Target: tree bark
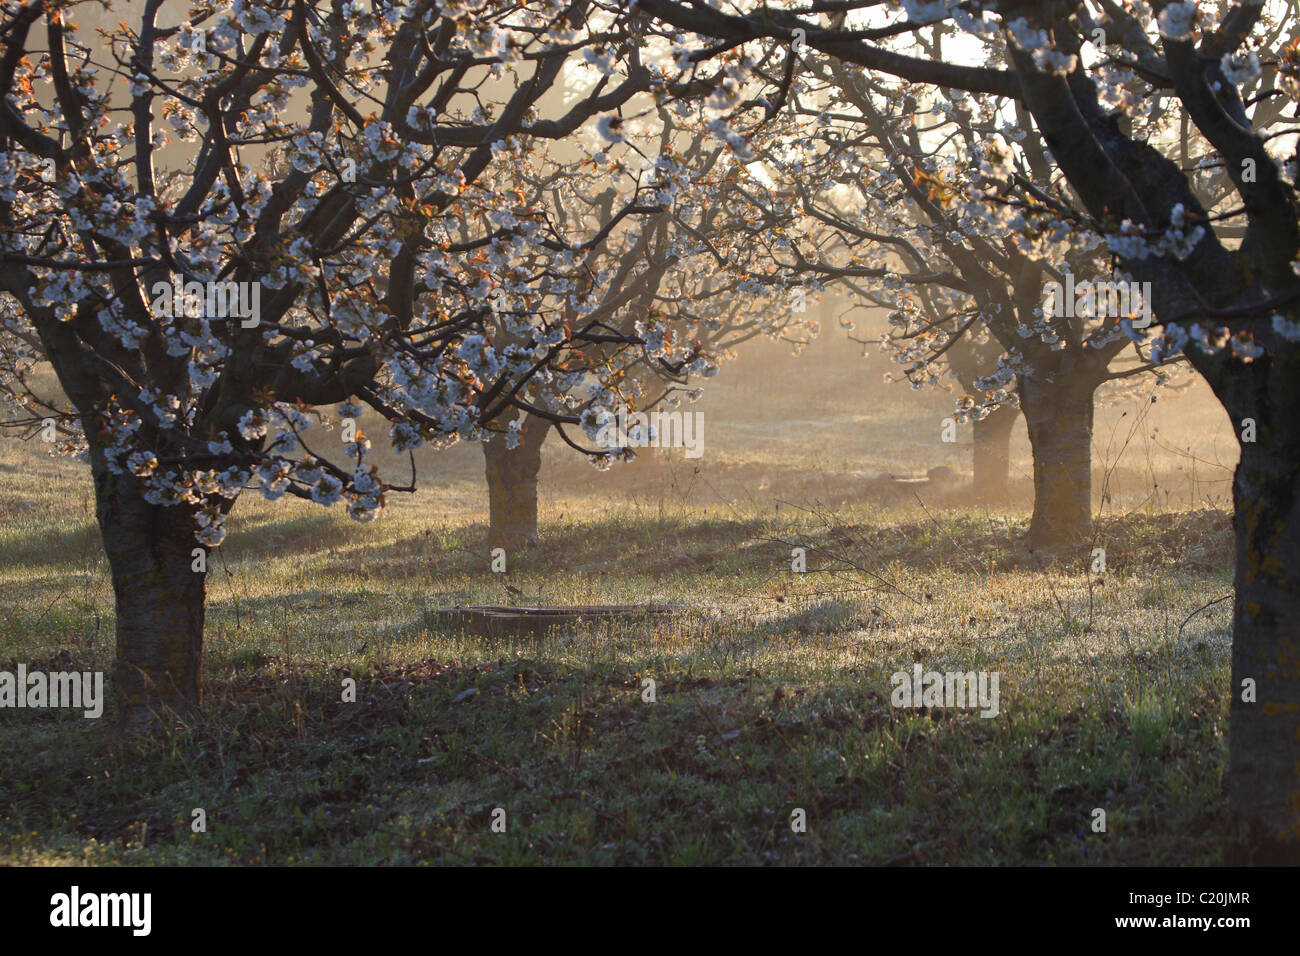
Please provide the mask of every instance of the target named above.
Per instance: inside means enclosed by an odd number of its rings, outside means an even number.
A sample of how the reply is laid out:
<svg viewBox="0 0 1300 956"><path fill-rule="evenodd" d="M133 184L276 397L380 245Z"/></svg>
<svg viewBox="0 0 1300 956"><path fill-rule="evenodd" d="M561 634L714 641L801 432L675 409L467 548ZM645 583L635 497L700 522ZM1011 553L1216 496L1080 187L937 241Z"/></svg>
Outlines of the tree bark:
<svg viewBox="0 0 1300 956"><path fill-rule="evenodd" d="M1055 384L1036 377L1024 376L1020 384L1021 402L1032 449L1035 499L1028 539L1031 549L1048 549L1084 541L1092 531L1091 465L1094 401L1094 387L1090 384Z"/></svg>
<svg viewBox="0 0 1300 956"><path fill-rule="evenodd" d="M550 428L550 422L529 415L524 418L519 445L513 449L507 448L504 436L497 435L483 444L489 495L489 548L503 548L509 554L538 543L538 484L541 465L541 450Z"/></svg>
<svg viewBox="0 0 1300 956"><path fill-rule="evenodd" d="M1235 861L1263 865L1300 865L1300 578L1300 429L1293 413L1300 399L1300 355L1294 352L1259 361L1215 383L1240 441L1241 456L1233 481L1236 556L1230 711L1229 803L1234 820L1242 827L1247 859ZM1256 418L1255 441L1241 441L1243 416ZM1253 682L1254 695L1247 694L1243 683Z"/></svg>
<svg viewBox="0 0 1300 956"><path fill-rule="evenodd" d="M1019 410L1012 405L998 405L991 414L973 423L974 440L973 453L973 495L976 502L989 502L1005 500L1009 489L1010 457L1010 440Z"/></svg>
<svg viewBox="0 0 1300 956"><path fill-rule="evenodd" d="M97 516L109 564L116 604L116 657L113 676L117 719L128 730L145 730L194 715L200 705L201 668L205 607L206 570L194 571L195 527L193 510L187 506L156 506L142 498L140 481L131 475L113 475L97 459L94 463Z"/></svg>

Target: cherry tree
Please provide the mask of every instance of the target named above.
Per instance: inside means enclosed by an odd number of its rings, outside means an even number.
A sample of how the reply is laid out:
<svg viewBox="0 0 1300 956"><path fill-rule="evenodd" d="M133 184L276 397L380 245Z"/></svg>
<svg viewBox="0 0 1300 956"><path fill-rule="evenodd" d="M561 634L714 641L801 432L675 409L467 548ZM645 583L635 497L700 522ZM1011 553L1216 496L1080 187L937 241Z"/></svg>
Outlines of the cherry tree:
<svg viewBox="0 0 1300 956"><path fill-rule="evenodd" d="M1300 202L1296 189L1297 146L1296 105L1300 98L1300 18L1289 0L1212 3L1097 0L1042 6L995 2L837 3L833 20L817 17L818 4L785 12L742 5L725 12L663 0L639 0L638 6L674 29L700 34L699 63L716 49L749 43L786 44L795 29L815 54L937 88L1002 96L1016 102L1044 140L1052 166L1122 269L1152 289L1155 358L1183 353L1223 404L1239 437L1241 457L1234 479L1236 557L1230 724L1229 798L1255 862L1300 862L1300 663L1292 623L1300 612L1300 589L1291 570L1300 558L1300 428L1293 413L1300 395ZM971 36L964 51L949 48L941 60L913 42L918 31L946 21ZM1188 136L1163 137L1133 120L1165 99L1175 105ZM1037 196L1040 216L1057 212L1055 196ZM1224 176L1232 189L1213 192ZM1014 213L1007 226L1022 228Z"/></svg>
<svg viewBox="0 0 1300 956"><path fill-rule="evenodd" d="M628 339L683 337L692 348L722 361L746 341L761 335L803 345L817 329L809 311L819 285L790 287L764 245L795 228L800 215L791 190L780 193L762 168L753 168L750 144L740 153L717 127L707 100L701 98L603 132L579 162L528 176L527 189L550 194L560 230L589 232L635 196L651 191L661 211L642 217L636 227L609 233L585 252L581 262L596 290L596 304L589 316L619 332L608 341L589 341L582 353L587 367L616 368L616 391L571 389L559 393L565 407L551 408L549 417L509 408L506 432L483 443L489 494L489 539L491 546L514 550L537 542L537 490L543 444L554 426L566 443L588 453L597 466L637 457L636 446L591 446L592 405L623 415L660 410L671 415L682 399L699 397L681 366L644 347L629 348ZM573 440L563 426L586 423L585 446Z"/></svg>
<svg viewBox="0 0 1300 956"><path fill-rule="evenodd" d="M830 186L804 195L811 215L838 233L841 248L852 251L855 292L867 303L890 309L881 348L899 362L914 389L939 383L945 372L958 378L967 390L958 397L954 419L980 424L1002 409L1020 407L1025 415L1034 463L1034 506L1028 537L1031 548L1054 546L1087 539L1092 527L1091 467L1094 396L1101 385L1149 372L1162 383L1172 370L1154 362L1125 333L1125 328L1149 318L1141 294L1108 296L1117 268L1101 237L1071 205L1068 189L1053 172L1036 131L1014 122L1015 112L999 97L955 93L952 100L910 83L889 83L838 63L811 65L828 78L831 97L820 113L834 137L834 147L810 162L808 182ZM1002 418L1003 470L1010 422ZM904 104L895 114L886 113L889 103ZM1135 352L1128 362L1118 361L1125 349Z"/></svg>
<svg viewBox="0 0 1300 956"><path fill-rule="evenodd" d="M0 23L0 77L10 92L0 113L0 362L11 427L55 429L59 447L90 464L117 609L116 699L128 724L145 727L170 710L184 715L199 704L207 552L225 539L225 518L244 491L341 505L359 522L376 519L393 492L413 490L417 476L385 476L367 459L368 437L321 433L332 412L352 420L367 406L389 421L388 440L397 451L485 439L510 408L563 421L568 389L598 385L589 413L615 394L621 363L586 361L583 349L618 344L691 376L716 366L707 350L655 320L634 329L606 327L584 257L590 249L662 208L651 187L621 195L605 221L560 229L550 207L514 191L519 168L542 163L545 143L714 87L716 78L696 74L679 83L641 55L641 41L625 13L590 3L439 0L313 3L300 0L198 4L179 23L154 0L96 39L79 35L74 6L9 0ZM66 399L39 392L36 374L48 362ZM585 76L568 69L575 61L596 67Z"/></svg>

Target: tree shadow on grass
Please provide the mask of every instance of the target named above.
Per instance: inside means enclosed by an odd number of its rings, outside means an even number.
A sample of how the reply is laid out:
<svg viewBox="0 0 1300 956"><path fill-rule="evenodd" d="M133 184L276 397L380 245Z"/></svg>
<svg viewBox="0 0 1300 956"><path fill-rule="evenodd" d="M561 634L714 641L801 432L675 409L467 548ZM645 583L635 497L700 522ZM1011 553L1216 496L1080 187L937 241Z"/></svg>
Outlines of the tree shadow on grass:
<svg viewBox="0 0 1300 956"><path fill-rule="evenodd" d="M506 556L507 568L512 573L662 573L672 571L699 571L730 560L739 552L740 545L765 526L762 518L742 521L717 519L653 519L631 520L624 514L609 514L592 521L541 524L541 542ZM473 573L490 568L493 554L488 546L488 525L478 522L452 529L428 530L402 538L381 549L386 556L426 557L439 571Z"/></svg>
<svg viewBox="0 0 1300 956"><path fill-rule="evenodd" d="M66 570L70 563L81 564L86 561L100 562L104 560L102 540L98 525L92 521L67 532L48 530L13 540L0 546L0 558L6 566L23 566L33 568L58 568Z"/></svg>
<svg viewBox="0 0 1300 956"><path fill-rule="evenodd" d="M1213 510L1099 518L1094 538L1052 551L1030 551L1025 542L1028 519L968 511L935 512L896 523L888 513L845 516L826 509L796 531L768 516L693 519L688 517L634 519L623 513L609 513L591 521L542 524L542 542L506 557L509 572L523 574L628 574L652 578L676 575L791 574L795 548L803 548L808 572L839 571L849 575L877 573L888 567L929 572L945 569L982 574L1027 570L1082 571L1092 567L1094 547L1105 547L1108 572L1175 562L1181 569L1201 573L1230 573L1234 561L1230 514ZM421 561L438 573L477 574L492 566L485 523L427 530L389 544L354 538L346 559L339 559L340 571L356 560L355 548L379 559Z"/></svg>
<svg viewBox="0 0 1300 956"><path fill-rule="evenodd" d="M1140 514L1100 518L1092 538L1049 551L1030 551L1025 541L1028 521L968 512L943 512L900 523L841 522L833 513L824 513L822 526L792 535L787 531L775 540L748 541L741 549L742 564L789 567L793 547L804 548L808 571L875 569L890 566L926 571L948 568L971 573L994 573L1018 570L1081 570L1092 567L1094 547L1105 547L1107 571L1120 571L1150 563L1176 561L1185 571L1231 573L1234 557L1230 514L1215 510L1148 515Z"/></svg>

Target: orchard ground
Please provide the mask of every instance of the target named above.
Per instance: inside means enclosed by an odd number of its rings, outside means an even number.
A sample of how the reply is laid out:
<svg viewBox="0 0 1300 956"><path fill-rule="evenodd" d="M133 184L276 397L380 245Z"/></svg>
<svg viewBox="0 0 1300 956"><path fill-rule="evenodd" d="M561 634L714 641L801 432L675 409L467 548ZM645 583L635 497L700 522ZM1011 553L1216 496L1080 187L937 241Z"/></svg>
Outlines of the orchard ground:
<svg viewBox="0 0 1300 956"><path fill-rule="evenodd" d="M772 344L753 349L706 388L703 458L652 449L636 464L598 473L551 436L542 477L542 546L490 572L482 451L473 445L420 457L420 494L394 497L384 518L366 527L320 507L247 495L236 508L228 543L210 557L203 723L150 741L115 737L108 724L69 714L0 709L0 863L511 863L1216 864L1229 841L1225 794L1231 601L1208 603L1231 593L1230 473L1237 452L1227 419L1199 385L1152 402L1145 393L1099 410L1094 445L1097 539L1069 554L1032 554L1019 542L1028 524L1030 460L1022 421L1014 434L1011 500L976 508L960 493L884 506L862 495L870 473L918 474L945 464L969 478L969 425L952 445L939 440L952 397L880 382L885 367L830 334L797 360ZM44 457L38 441L3 440L0 458L0 668L108 669L113 655L113 601L84 465ZM486 639L441 626L430 612L442 605L533 603L682 603L682 617L593 627L536 638ZM998 671L1001 713L892 708L890 676L921 662L927 670ZM793 546L808 548L808 574L790 572ZM409 474L402 459L384 458L396 483ZM344 678L357 680L357 703L341 702ZM1106 549L1106 572L1092 573L1093 547ZM794 808L806 811L807 832L791 831ZM506 833L493 832L494 809L505 809ZM1106 832L1093 832L1094 809L1106 810ZM196 808L205 811L206 832L191 830ZM645 678L655 681L655 702L642 699ZM366 428L381 447L382 422Z"/></svg>

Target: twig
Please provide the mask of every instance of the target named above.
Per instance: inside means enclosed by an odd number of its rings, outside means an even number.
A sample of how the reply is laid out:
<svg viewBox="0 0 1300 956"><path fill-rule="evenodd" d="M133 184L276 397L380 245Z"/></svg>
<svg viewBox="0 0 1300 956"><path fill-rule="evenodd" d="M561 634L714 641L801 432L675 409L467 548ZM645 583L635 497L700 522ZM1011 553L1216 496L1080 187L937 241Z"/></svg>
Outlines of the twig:
<svg viewBox="0 0 1300 956"><path fill-rule="evenodd" d="M1176 640L1181 640L1184 627L1196 616L1210 607L1234 597L1234 592L1212 600L1193 611L1180 625Z"/></svg>

